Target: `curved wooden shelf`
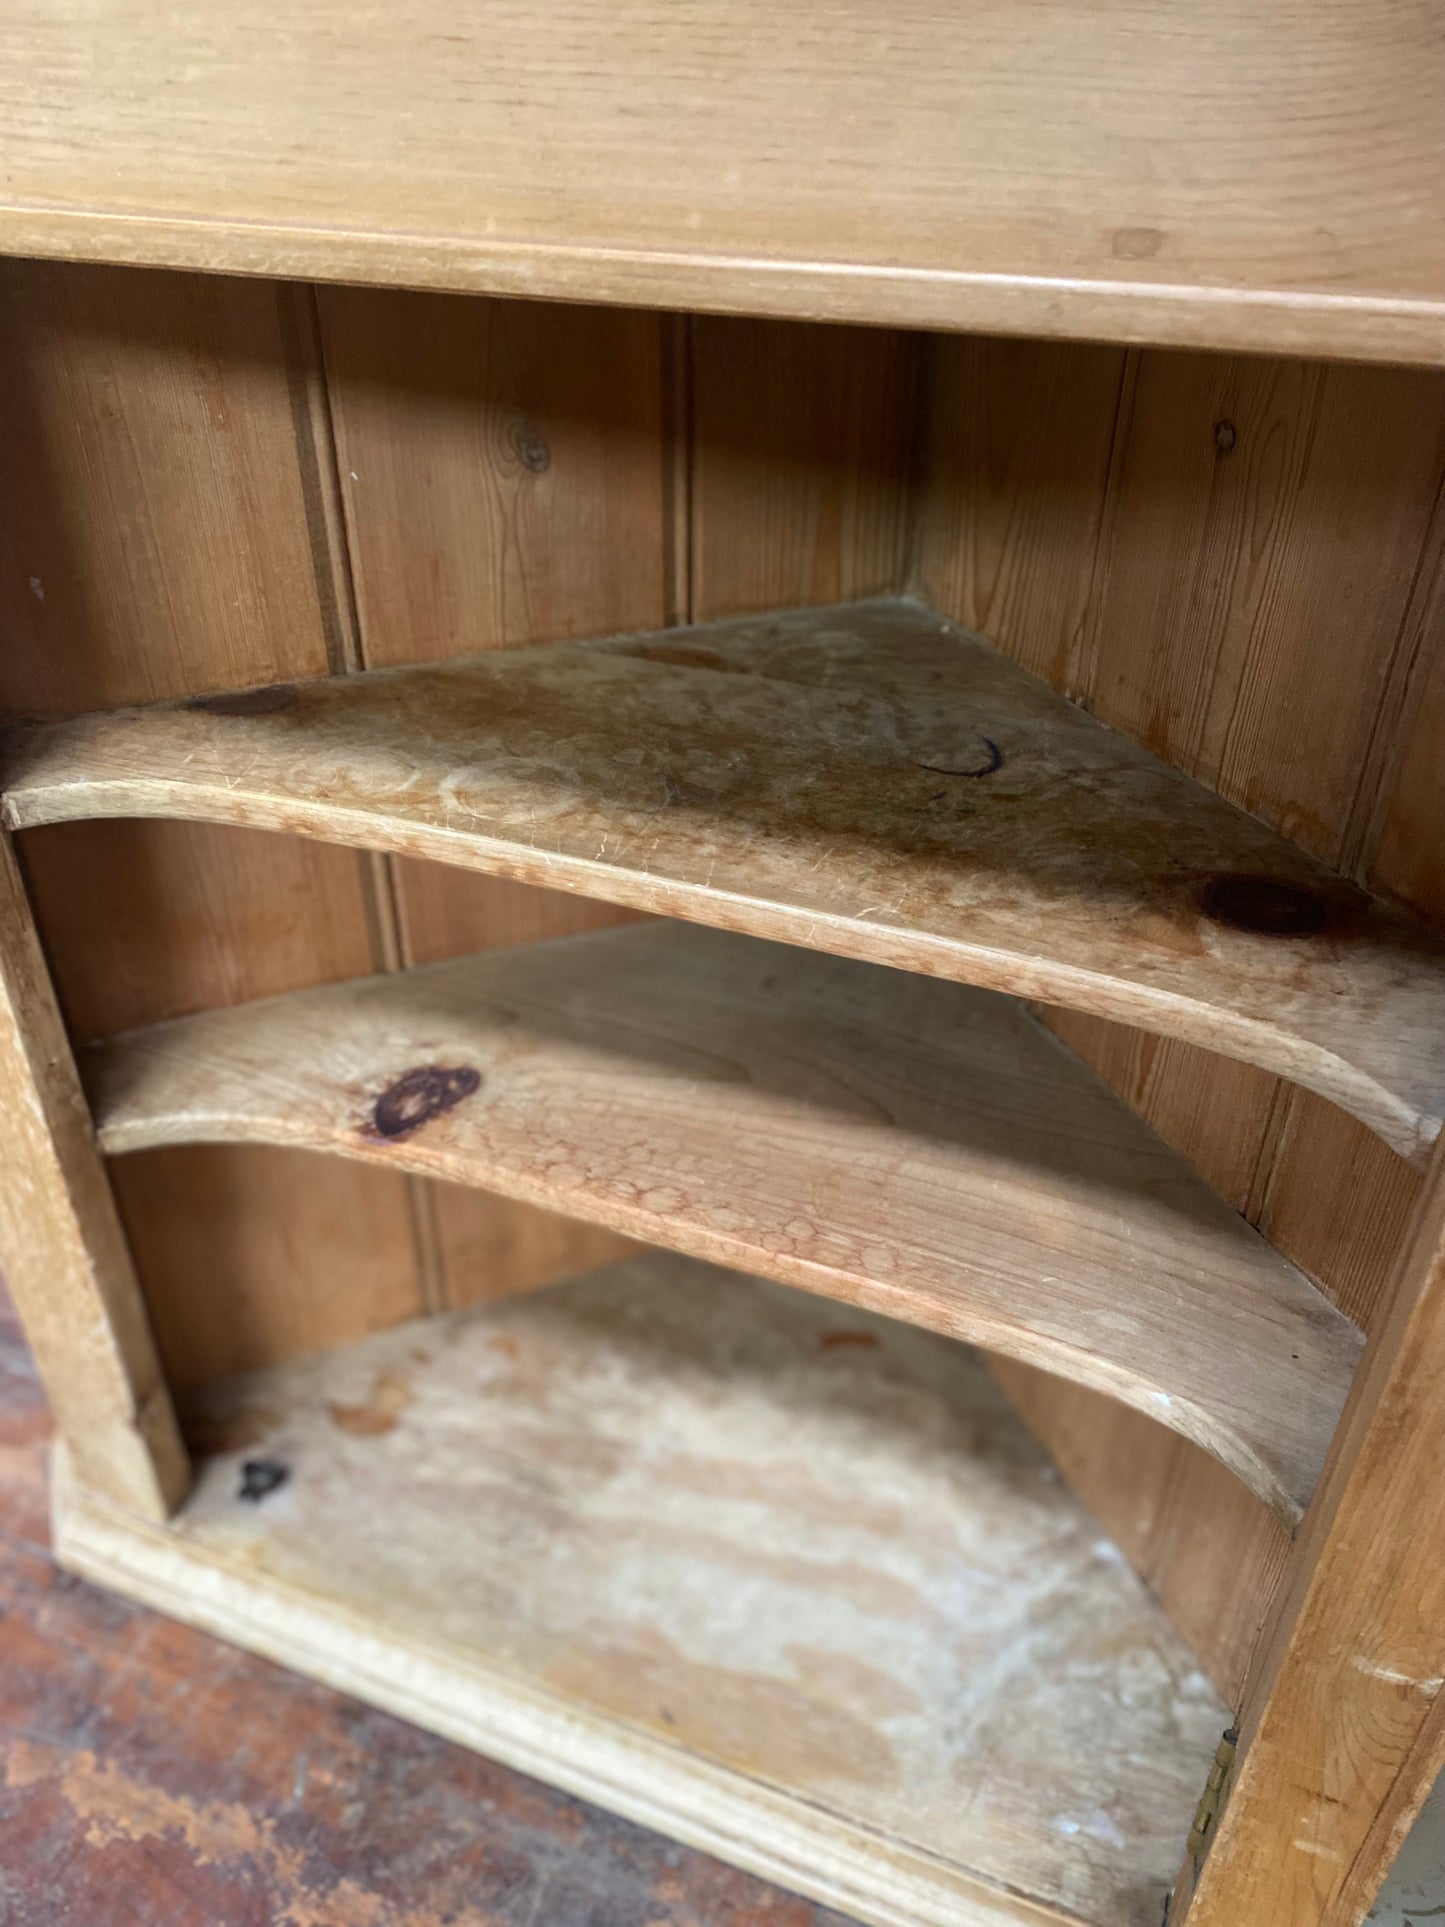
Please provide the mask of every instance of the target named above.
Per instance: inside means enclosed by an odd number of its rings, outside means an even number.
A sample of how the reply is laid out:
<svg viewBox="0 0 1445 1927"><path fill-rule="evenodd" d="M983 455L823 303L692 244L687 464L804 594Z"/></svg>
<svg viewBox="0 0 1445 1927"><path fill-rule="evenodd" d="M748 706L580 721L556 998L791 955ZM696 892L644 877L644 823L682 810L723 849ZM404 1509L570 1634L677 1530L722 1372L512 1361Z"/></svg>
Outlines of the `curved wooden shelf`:
<svg viewBox="0 0 1445 1927"><path fill-rule="evenodd" d="M178 816L280 830L426 857L1090 1011L1235 1056L1303 1084L1355 1114L1412 1163L1423 1164L1445 1103L1445 949L1241 812L916 603L885 601L629 638L496 653L438 667L387 671L35 725L11 737L0 769L6 821L14 828L94 816Z"/></svg>
<svg viewBox="0 0 1445 1927"><path fill-rule="evenodd" d="M1208 8L1054 0L1003 10L910 0L797 0L786 8L739 7L738 0L537 6L526 0L431 0L374 8L312 0L301 19L279 0L146 11L114 0L34 0L0 25L0 248L16 254L944 328L1445 363L1445 52L1431 0L1217 0Z"/></svg>
<svg viewBox="0 0 1445 1927"><path fill-rule="evenodd" d="M1083 1066L1009 999L803 951L658 922L374 978L167 1023L110 1041L83 1066L103 1149L113 1153L194 1141L262 1142L336 1153L479 1186L919 1324L1028 1361L1127 1401L1209 1449L1292 1524L1309 1497L1362 1346L1359 1332Z"/></svg>

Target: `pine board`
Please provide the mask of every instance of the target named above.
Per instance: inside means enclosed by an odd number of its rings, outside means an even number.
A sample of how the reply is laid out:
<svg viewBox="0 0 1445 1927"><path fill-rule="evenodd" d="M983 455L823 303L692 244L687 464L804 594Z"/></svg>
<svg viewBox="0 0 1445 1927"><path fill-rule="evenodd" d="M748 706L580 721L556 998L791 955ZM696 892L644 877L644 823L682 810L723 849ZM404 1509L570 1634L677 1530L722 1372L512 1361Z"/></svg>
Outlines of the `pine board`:
<svg viewBox="0 0 1445 1927"><path fill-rule="evenodd" d="M36 725L13 735L0 775L12 827L111 814L179 816L277 829L415 855L1031 996L1159 1031L1294 1078L1351 1111L1412 1162L1424 1161L1445 1107L1445 947L1257 822L915 602L887 600L546 649L491 652L460 663L370 673Z"/></svg>
<svg viewBox="0 0 1445 1927"><path fill-rule="evenodd" d="M61 1477L58 1534L61 1559L78 1571L884 1927L1153 1927L1225 1709L1140 1585L1071 1499L974 1358L948 1342L687 1261L654 1255L512 1302L450 1315L215 1388L188 1418L203 1459L195 1495L169 1529L131 1524ZM238 1499L243 1461L283 1463L287 1481L256 1504Z"/></svg>
<svg viewBox="0 0 1445 1927"><path fill-rule="evenodd" d="M997 1349L1123 1398L1210 1449L1292 1524L1310 1495L1360 1351L1358 1332L1087 1070L1006 998L756 940L659 922L362 981L137 1031L85 1056L100 1145L111 1154L177 1143L236 1141L315 1149L481 1187L682 1251L748 1268Z"/></svg>
<svg viewBox="0 0 1445 1927"><path fill-rule="evenodd" d="M37 0L0 29L1 245L9 251L271 275L920 326L1437 362L1445 360L1445 52L1431 0L1233 0L1182 10L1140 0L1033 0L1001 10L920 0L802 0L783 11L738 0L535 6L520 0L431 0L370 9L320 0L301 15L273 0L222 11L193 0L154 14L127 0Z"/></svg>

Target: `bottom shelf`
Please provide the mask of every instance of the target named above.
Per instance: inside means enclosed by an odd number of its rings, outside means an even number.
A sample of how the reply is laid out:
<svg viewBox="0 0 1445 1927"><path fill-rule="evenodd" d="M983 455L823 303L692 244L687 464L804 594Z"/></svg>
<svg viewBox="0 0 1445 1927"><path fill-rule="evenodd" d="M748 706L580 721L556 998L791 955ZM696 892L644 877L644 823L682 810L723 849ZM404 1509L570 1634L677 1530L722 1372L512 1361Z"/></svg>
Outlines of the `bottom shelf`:
<svg viewBox="0 0 1445 1927"><path fill-rule="evenodd" d="M1227 1709L1133 1574L1072 1498L970 1351L952 1341L681 1257L651 1253L528 1297L442 1316L215 1388L189 1418L200 1461L194 1496L167 1528L134 1522L90 1498L57 1466L57 1549L63 1565L868 1922L934 1927L1081 1921L1093 1927L1155 1927ZM242 1497L247 1463L286 1468L264 1496Z"/></svg>

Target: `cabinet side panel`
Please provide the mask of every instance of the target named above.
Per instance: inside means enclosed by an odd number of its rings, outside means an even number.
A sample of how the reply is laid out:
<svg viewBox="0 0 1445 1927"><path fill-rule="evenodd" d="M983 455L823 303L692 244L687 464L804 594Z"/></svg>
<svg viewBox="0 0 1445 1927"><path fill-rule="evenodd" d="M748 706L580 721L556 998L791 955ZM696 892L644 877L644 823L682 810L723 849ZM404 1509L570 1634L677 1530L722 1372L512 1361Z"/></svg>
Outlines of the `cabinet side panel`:
<svg viewBox="0 0 1445 1927"><path fill-rule="evenodd" d="M0 373L8 414L0 449L0 712L58 714L132 701L325 673L335 658L334 610L321 560L294 323L296 290L270 283L9 261L0 266ZM221 829L130 821L77 825L22 838L20 850L61 1001L76 1037L376 967L366 877L353 853ZM420 1310L412 1228L404 1191L340 1169L328 1178L327 1236L313 1239L294 1213L296 1194L249 1151L221 1148L157 1156L149 1171L117 1159L111 1172L164 1361L176 1379L263 1363L287 1351L299 1296L330 1308L319 1322L329 1343ZM267 1214L289 1262L279 1270L247 1236L256 1215ZM200 1241L177 1235L197 1218L201 1195L207 1201Z"/></svg>
<svg viewBox="0 0 1445 1927"><path fill-rule="evenodd" d="M5 1154L0 1166L0 1254L67 1453L88 1487L131 1512L161 1520L185 1495L190 1472L131 1261L108 1185L8 834L0 831L0 1114L4 1117Z"/></svg>

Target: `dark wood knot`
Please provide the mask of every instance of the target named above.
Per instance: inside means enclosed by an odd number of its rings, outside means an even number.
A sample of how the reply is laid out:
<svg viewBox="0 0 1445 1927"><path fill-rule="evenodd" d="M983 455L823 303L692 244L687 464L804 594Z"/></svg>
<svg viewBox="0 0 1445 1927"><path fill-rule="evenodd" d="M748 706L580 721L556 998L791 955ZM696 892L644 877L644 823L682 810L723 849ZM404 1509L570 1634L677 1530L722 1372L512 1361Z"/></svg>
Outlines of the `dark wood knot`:
<svg viewBox="0 0 1445 1927"><path fill-rule="evenodd" d="M396 1140L407 1136L438 1116L450 1111L479 1088L482 1080L479 1072L470 1067L420 1066L406 1072L376 1098L371 1122L376 1134L388 1140Z"/></svg>

